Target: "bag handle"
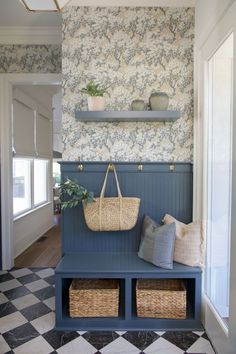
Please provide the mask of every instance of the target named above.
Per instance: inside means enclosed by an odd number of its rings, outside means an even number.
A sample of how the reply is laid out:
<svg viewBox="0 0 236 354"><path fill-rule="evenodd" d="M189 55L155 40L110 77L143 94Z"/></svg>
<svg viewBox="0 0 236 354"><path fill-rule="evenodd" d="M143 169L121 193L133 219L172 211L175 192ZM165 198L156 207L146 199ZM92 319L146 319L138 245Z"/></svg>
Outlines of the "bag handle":
<svg viewBox="0 0 236 354"><path fill-rule="evenodd" d="M107 168L106 174L104 180L100 195L100 198L104 198L105 191L106 187L108 174L110 166L114 167L113 168L113 171L115 176L117 189L119 199L120 198L122 198L122 196L119 183L115 167L113 164L109 164Z"/></svg>

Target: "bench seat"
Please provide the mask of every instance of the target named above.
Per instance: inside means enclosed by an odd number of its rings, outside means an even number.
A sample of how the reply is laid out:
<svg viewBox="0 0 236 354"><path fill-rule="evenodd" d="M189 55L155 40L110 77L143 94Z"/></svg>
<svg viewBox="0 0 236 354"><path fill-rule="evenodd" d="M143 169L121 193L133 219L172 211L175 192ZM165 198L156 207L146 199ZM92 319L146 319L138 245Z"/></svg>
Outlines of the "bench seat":
<svg viewBox="0 0 236 354"><path fill-rule="evenodd" d="M191 267L174 262L174 266L172 270L170 270L158 267L139 258L136 252L119 253L89 252L82 253L78 252L64 255L56 269L56 273L65 273L76 274L80 273L91 274L100 274L100 276L104 273L124 275L125 274L143 274L150 275L152 278L156 273L166 275L170 274L174 276L180 276L189 275L189 273L201 273L201 269L198 267Z"/></svg>
<svg viewBox="0 0 236 354"><path fill-rule="evenodd" d="M139 258L136 252L117 253L91 252L79 253L70 253L63 256L55 271L56 283L56 288L62 290L56 292L56 329L61 330L149 330L162 330L167 329L198 330L202 329L201 325L200 316L201 278L201 269L197 267L190 267L178 263L174 263L174 268L169 270L157 267ZM178 319L170 319L138 318L136 313L135 285L138 278L163 279L185 279L187 291L187 318L182 320ZM68 309L69 301L69 286L74 278L87 278L91 279L95 278L115 278L120 280L120 294L119 317L115 318L70 318Z"/></svg>

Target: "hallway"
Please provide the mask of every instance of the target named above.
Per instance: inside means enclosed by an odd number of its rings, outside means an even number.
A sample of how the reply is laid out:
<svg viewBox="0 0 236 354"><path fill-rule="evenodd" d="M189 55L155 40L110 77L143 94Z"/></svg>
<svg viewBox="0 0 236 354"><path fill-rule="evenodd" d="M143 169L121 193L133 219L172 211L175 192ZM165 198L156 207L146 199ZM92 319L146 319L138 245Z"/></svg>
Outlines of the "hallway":
<svg viewBox="0 0 236 354"><path fill-rule="evenodd" d="M39 239L15 259L15 267L19 268L28 267L56 267L60 259L60 214L55 214L54 217L54 227L47 232Z"/></svg>

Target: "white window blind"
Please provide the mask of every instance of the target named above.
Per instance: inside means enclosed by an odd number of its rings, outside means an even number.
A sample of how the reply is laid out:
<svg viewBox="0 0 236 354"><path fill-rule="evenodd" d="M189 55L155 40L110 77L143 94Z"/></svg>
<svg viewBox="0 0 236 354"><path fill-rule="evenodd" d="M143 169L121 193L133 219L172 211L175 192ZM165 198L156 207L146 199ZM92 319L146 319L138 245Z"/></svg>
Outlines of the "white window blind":
<svg viewBox="0 0 236 354"><path fill-rule="evenodd" d="M50 119L46 116L46 112L41 112L43 111L39 110L36 115L36 148L37 156L40 157L48 157L50 158L52 154L52 123Z"/></svg>
<svg viewBox="0 0 236 354"><path fill-rule="evenodd" d="M34 128L35 112L32 108L21 102L15 99L13 101L13 142L14 150L17 155L22 155L33 156L35 155L34 132Z"/></svg>
<svg viewBox="0 0 236 354"><path fill-rule="evenodd" d="M13 92L13 147L15 156L30 156L40 158L51 158L52 154L52 112L41 106L34 100L16 87Z"/></svg>

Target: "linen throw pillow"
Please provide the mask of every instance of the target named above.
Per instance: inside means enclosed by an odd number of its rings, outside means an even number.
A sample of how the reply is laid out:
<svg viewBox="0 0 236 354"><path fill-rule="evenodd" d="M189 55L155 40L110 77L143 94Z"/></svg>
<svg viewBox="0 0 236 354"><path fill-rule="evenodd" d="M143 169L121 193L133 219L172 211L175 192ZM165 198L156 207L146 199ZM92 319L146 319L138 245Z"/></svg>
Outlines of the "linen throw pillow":
<svg viewBox="0 0 236 354"><path fill-rule="evenodd" d="M166 214L163 220L165 225L171 224L174 222L176 226L176 234L174 256L174 261L190 266L196 266L203 267L204 263L204 242L201 222L199 221L193 222L189 224L185 224L177 220L170 215Z"/></svg>
<svg viewBox="0 0 236 354"><path fill-rule="evenodd" d="M149 217L145 216L142 226L141 240L138 255L141 258L157 266L168 269L173 269L173 258L174 252L175 236L176 230L175 223L170 224L161 226Z"/></svg>

